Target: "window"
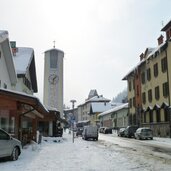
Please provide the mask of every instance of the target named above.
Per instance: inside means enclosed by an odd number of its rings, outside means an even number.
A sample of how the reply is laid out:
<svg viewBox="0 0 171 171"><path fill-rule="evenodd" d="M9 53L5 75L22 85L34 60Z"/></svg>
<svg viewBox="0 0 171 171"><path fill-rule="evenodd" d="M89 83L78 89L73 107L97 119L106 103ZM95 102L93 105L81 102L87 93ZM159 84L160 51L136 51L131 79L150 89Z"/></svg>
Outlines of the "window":
<svg viewBox="0 0 171 171"><path fill-rule="evenodd" d="M129 118L129 123L131 126L133 122L132 121L132 114L130 112L129 116L128 120Z"/></svg>
<svg viewBox="0 0 171 171"><path fill-rule="evenodd" d="M137 96L139 96L139 85L137 85Z"/></svg>
<svg viewBox="0 0 171 171"><path fill-rule="evenodd" d="M141 81L143 85L145 82L145 73L144 71L141 75Z"/></svg>
<svg viewBox="0 0 171 171"><path fill-rule="evenodd" d="M148 101L151 102L152 102L152 92L151 88L148 92Z"/></svg>
<svg viewBox="0 0 171 171"><path fill-rule="evenodd" d="M130 99L129 102L129 107L132 108L132 99Z"/></svg>
<svg viewBox="0 0 171 171"><path fill-rule="evenodd" d="M149 67L147 70L147 80L150 81L151 79L151 71Z"/></svg>
<svg viewBox="0 0 171 171"><path fill-rule="evenodd" d="M23 82L28 89L31 90L31 83L25 76L23 79Z"/></svg>
<svg viewBox="0 0 171 171"><path fill-rule="evenodd" d="M166 122L169 121L169 112L166 108L164 111L164 117Z"/></svg>
<svg viewBox="0 0 171 171"><path fill-rule="evenodd" d="M129 81L129 91L131 91L131 81Z"/></svg>
<svg viewBox="0 0 171 171"><path fill-rule="evenodd" d="M144 105L146 102L146 94L145 91L142 95L142 100Z"/></svg>
<svg viewBox="0 0 171 171"><path fill-rule="evenodd" d="M162 66L161 70L162 68L162 72L166 72L167 68L167 58L166 57L162 59L161 62L161 68Z"/></svg>
<svg viewBox="0 0 171 171"><path fill-rule="evenodd" d="M154 64L153 68L154 72L154 77L157 77L158 75L158 63Z"/></svg>
<svg viewBox="0 0 171 171"><path fill-rule="evenodd" d="M166 97L169 95L169 91L168 82L165 82L163 85L163 96Z"/></svg>
<svg viewBox="0 0 171 171"><path fill-rule="evenodd" d="M135 108L135 97L133 97L133 105Z"/></svg>
<svg viewBox="0 0 171 171"><path fill-rule="evenodd" d="M53 69L57 68L57 62L58 56L58 52L53 50L53 51L50 52L50 68L55 68Z"/></svg>
<svg viewBox="0 0 171 171"><path fill-rule="evenodd" d="M159 100L160 96L159 87L158 85L156 88L155 86L155 99L158 100Z"/></svg>
<svg viewBox="0 0 171 171"><path fill-rule="evenodd" d="M166 34L167 40L168 40L170 36L169 35L169 31L167 31Z"/></svg>
<svg viewBox="0 0 171 171"><path fill-rule="evenodd" d="M161 122L160 111L161 110L156 110L156 118L157 122Z"/></svg>
<svg viewBox="0 0 171 171"><path fill-rule="evenodd" d="M133 79L133 88L135 91L135 79Z"/></svg>
<svg viewBox="0 0 171 171"><path fill-rule="evenodd" d="M9 135L4 132L0 130L0 140L9 140Z"/></svg>
<svg viewBox="0 0 171 171"><path fill-rule="evenodd" d="M7 89L7 84L4 83L4 87L3 85L4 89Z"/></svg>
<svg viewBox="0 0 171 171"><path fill-rule="evenodd" d="M150 119L150 123L154 122L153 121L153 111L151 110L149 111Z"/></svg>
<svg viewBox="0 0 171 171"><path fill-rule="evenodd" d="M144 112L144 123L146 123L146 112Z"/></svg>
<svg viewBox="0 0 171 171"><path fill-rule="evenodd" d="M8 126L7 122L8 124L8 119L4 117L1 117L0 120L1 123L0 124L2 129L5 129L3 130L8 131L8 129L7 124Z"/></svg>
<svg viewBox="0 0 171 171"><path fill-rule="evenodd" d="M133 125L136 125L136 115L134 114L133 113L132 120Z"/></svg>

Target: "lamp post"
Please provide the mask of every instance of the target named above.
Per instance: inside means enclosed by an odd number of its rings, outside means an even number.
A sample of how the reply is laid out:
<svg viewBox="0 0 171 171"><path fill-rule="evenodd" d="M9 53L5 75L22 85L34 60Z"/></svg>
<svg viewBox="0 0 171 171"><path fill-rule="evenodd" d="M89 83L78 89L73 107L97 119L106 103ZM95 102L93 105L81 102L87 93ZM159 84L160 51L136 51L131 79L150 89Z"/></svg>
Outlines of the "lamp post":
<svg viewBox="0 0 171 171"><path fill-rule="evenodd" d="M171 137L171 106L168 107L169 117L169 121L170 133L170 139Z"/></svg>
<svg viewBox="0 0 171 171"><path fill-rule="evenodd" d="M75 118L74 113L74 104L76 103L76 99L75 101L74 99L69 101L72 103L72 107L73 111L72 110L73 114L73 118L74 120L72 120L73 123L72 124L73 138L73 144L74 142L74 125Z"/></svg>

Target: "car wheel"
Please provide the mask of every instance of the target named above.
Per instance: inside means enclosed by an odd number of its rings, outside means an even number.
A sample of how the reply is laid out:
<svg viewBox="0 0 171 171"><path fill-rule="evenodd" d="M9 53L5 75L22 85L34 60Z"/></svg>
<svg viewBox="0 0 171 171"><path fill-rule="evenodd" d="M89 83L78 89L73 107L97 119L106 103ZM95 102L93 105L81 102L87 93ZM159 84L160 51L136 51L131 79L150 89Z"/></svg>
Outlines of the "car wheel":
<svg viewBox="0 0 171 171"><path fill-rule="evenodd" d="M151 137L151 140L153 140L153 137Z"/></svg>
<svg viewBox="0 0 171 171"><path fill-rule="evenodd" d="M19 150L16 146L13 150L12 154L11 155L11 160L14 161L18 159L19 154Z"/></svg>

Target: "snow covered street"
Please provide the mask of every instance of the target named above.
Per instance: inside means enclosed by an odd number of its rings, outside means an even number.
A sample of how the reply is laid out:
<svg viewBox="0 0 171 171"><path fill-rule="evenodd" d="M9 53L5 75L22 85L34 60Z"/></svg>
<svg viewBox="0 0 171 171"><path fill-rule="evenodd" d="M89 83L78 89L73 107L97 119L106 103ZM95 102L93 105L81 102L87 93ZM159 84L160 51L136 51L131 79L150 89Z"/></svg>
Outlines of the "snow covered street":
<svg viewBox="0 0 171 171"><path fill-rule="evenodd" d="M157 171L161 170L163 171L167 171L171 169L171 157L166 159L154 156L146 155L148 156L142 155L136 150L130 150L130 148L123 148L117 144L119 144L119 138L116 145L116 142L112 143L112 137L114 140L114 135L105 135L100 134L99 141L84 141L81 137L75 138L74 143L72 141L72 134L64 133L63 139L57 138L44 138L44 139L41 145L35 145L35 144L24 147L22 154L19 158L19 160L14 162L10 161L0 161L0 171L58 171L56 170L65 171L113 171L133 171L131 170L140 171ZM160 143L160 141L156 141L156 145ZM171 142L169 139L167 143ZM60 142L57 141L60 140Z"/></svg>

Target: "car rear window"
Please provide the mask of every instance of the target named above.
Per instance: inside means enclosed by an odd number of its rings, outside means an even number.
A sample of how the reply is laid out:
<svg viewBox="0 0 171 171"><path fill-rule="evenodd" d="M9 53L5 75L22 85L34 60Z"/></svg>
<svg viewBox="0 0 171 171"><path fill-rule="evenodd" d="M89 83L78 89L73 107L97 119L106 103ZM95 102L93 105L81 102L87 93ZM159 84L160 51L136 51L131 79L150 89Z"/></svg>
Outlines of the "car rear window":
<svg viewBox="0 0 171 171"><path fill-rule="evenodd" d="M150 129L142 129L142 132L152 132L152 130Z"/></svg>

